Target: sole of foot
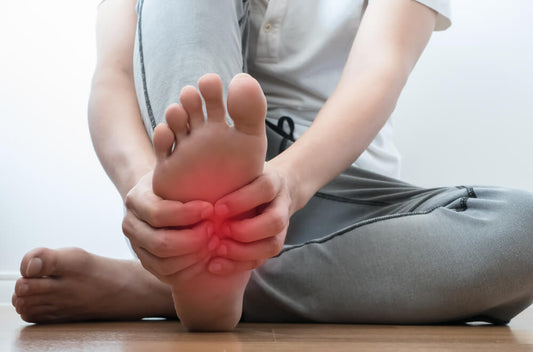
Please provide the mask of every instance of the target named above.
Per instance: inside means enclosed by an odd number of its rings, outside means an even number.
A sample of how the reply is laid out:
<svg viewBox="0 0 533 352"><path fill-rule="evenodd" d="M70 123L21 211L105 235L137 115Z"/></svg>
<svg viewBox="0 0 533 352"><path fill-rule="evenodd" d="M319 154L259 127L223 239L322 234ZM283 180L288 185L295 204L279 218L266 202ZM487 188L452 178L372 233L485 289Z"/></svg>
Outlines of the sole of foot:
<svg viewBox="0 0 533 352"><path fill-rule="evenodd" d="M229 126L226 121L226 110L223 98L222 82L216 74L207 74L200 79L198 85L206 106L207 119L204 118L201 96L193 86L186 86L179 95L182 105L176 104L169 106L166 112L166 124L160 124L154 132L153 142L157 158L153 179L154 193L166 199L183 201L202 200L212 202L252 181L262 172L265 160L266 146L265 126L266 102L262 91L257 81L247 74L238 74L229 85L227 107L235 126Z"/></svg>
<svg viewBox="0 0 533 352"><path fill-rule="evenodd" d="M198 81L199 93L194 87L186 86L180 94L180 104L172 104L166 111L166 124L159 124L154 131L153 142L157 160L153 176L153 192L163 198L184 202L192 200L202 200L214 203L223 196L244 186L260 175L264 166L267 142L265 132L266 100L258 82L247 74L240 74L234 77L228 88L227 105L223 100L223 88L221 80L217 74L207 74ZM198 269L192 277L179 276L171 283L176 311L185 326L193 330L229 330L239 321L242 311L242 301L245 288L250 276L250 271L226 276L218 276L207 271L206 267L211 257L197 265ZM232 127L226 122L226 110L234 123ZM206 118L204 117L202 98L205 102ZM215 224L222 219L214 219Z"/></svg>

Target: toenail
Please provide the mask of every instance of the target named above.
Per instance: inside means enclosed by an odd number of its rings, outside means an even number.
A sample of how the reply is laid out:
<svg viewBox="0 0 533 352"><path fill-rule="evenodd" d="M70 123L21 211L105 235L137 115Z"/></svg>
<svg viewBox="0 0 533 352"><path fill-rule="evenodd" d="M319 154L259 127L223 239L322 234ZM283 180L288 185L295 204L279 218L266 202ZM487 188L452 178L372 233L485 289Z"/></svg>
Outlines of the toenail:
<svg viewBox="0 0 533 352"><path fill-rule="evenodd" d="M22 284L19 289L19 294L24 295L25 293L26 295L29 290L29 285L27 284Z"/></svg>
<svg viewBox="0 0 533 352"><path fill-rule="evenodd" d="M208 251L212 251L219 245L219 241L218 237L214 236L210 241L208 245Z"/></svg>
<svg viewBox="0 0 533 352"><path fill-rule="evenodd" d="M43 264L41 259L39 258L31 258L28 264L28 266L26 272L26 276L32 277L34 276L38 276L41 271Z"/></svg>
<svg viewBox="0 0 533 352"><path fill-rule="evenodd" d="M229 209L227 205L223 204L222 205L218 205L215 210L218 216L224 217L225 216L229 213Z"/></svg>
<svg viewBox="0 0 533 352"><path fill-rule="evenodd" d="M239 73L233 77L235 78L233 79L240 79L249 77L249 74L245 73Z"/></svg>
<svg viewBox="0 0 533 352"><path fill-rule="evenodd" d="M227 256L227 249L226 245L221 245L217 250L217 252L216 250L217 255L222 256Z"/></svg>
<svg viewBox="0 0 533 352"><path fill-rule="evenodd" d="M209 270L212 272L220 272L222 268L221 264L217 263L213 263L209 266Z"/></svg>

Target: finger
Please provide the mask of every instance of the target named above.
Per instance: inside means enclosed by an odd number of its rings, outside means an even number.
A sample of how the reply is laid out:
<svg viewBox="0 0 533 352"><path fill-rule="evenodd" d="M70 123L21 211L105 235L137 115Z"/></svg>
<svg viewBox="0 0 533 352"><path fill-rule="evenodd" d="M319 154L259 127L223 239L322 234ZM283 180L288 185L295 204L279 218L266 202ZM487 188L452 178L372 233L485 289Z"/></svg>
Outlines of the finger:
<svg viewBox="0 0 533 352"><path fill-rule="evenodd" d="M277 198L271 203L257 216L240 220L227 221L222 225L221 230L222 235L245 243L254 242L271 237L281 232L288 227L290 217L286 197L282 196Z"/></svg>
<svg viewBox="0 0 533 352"><path fill-rule="evenodd" d="M152 193L151 188L143 192L139 191L128 193L125 204L127 209L131 211L140 219L148 223L153 227L186 226L194 224L204 219L210 218L213 212L213 207L210 203L198 200L184 203L178 201L164 200Z"/></svg>
<svg viewBox="0 0 533 352"><path fill-rule="evenodd" d="M206 248L197 252L181 256L166 258L160 258L153 255L143 248L137 247L135 251L142 263L143 267L162 280L176 274L205 259L209 253Z"/></svg>
<svg viewBox="0 0 533 352"><path fill-rule="evenodd" d="M132 213L127 212L122 224L123 231L133 245L144 248L152 254L158 257L165 258L179 256L195 252L207 246L207 241L213 231L213 225L209 222L204 222L192 228L182 229L175 229L167 228L155 229L137 218Z"/></svg>
<svg viewBox="0 0 533 352"><path fill-rule="evenodd" d="M239 272L243 272L252 270L262 265L267 260L257 260L241 262L218 257L211 260L208 265L208 271L214 274L219 275L229 275L234 274Z"/></svg>
<svg viewBox="0 0 533 352"><path fill-rule="evenodd" d="M229 217L249 211L261 205L272 201L279 192L281 185L280 179L273 174L261 174L260 176L249 184L232 193L222 198L215 203L215 214L220 217Z"/></svg>
<svg viewBox="0 0 533 352"><path fill-rule="evenodd" d="M157 227L180 226L189 226L195 224L212 216L213 212L213 207L210 203L198 200L185 203L177 202L179 201L165 200L161 199L156 203L152 213L151 219L153 223L152 226Z"/></svg>
<svg viewBox="0 0 533 352"><path fill-rule="evenodd" d="M237 261L251 261L259 259L267 259L277 255L282 250L285 238L285 232L283 232L273 237L250 243L242 243L228 239L222 240L220 244L214 253L218 256L221 257Z"/></svg>

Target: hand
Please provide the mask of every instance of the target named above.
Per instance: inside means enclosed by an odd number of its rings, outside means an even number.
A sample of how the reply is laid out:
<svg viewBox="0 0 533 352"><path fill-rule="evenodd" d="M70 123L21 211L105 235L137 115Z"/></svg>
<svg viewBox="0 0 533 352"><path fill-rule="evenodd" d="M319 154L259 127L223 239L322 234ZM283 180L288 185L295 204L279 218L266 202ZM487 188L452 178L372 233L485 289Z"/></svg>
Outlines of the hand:
<svg viewBox="0 0 533 352"><path fill-rule="evenodd" d="M127 210L122 223L123 232L129 239L134 250L144 267L162 281L169 283L175 275L179 274L208 256L208 241L213 229L212 222L201 222L213 215L213 207L210 203L201 201L194 201L183 203L176 201L163 200L152 192L152 171L139 180L137 184L127 194L125 203Z"/></svg>
<svg viewBox="0 0 533 352"><path fill-rule="evenodd" d="M263 173L251 183L232 193L222 198L215 203L215 215L220 218L230 218L237 215L256 210L256 216L238 220L229 220L222 224L221 228L222 240L213 255L218 256L211 260L207 269L214 274L226 275L242 271L248 271L260 266L268 259L278 254L283 248L291 214L291 199L288 186L285 177L273 167L267 164Z"/></svg>

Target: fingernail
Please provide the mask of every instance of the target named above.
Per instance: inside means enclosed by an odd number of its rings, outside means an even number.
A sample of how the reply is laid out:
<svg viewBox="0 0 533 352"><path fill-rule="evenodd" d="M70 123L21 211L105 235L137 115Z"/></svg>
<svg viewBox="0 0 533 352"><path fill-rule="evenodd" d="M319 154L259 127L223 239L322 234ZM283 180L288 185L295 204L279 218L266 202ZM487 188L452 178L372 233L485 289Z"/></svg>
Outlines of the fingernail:
<svg viewBox="0 0 533 352"><path fill-rule="evenodd" d="M213 224L209 223L206 226L206 230L209 240L212 237L213 233Z"/></svg>
<svg viewBox="0 0 533 352"><path fill-rule="evenodd" d="M26 272L26 276L30 277L37 276L38 276L41 271L43 264L41 259L35 257L30 259Z"/></svg>
<svg viewBox="0 0 533 352"><path fill-rule="evenodd" d="M208 251L212 251L218 246L220 241L219 241L218 237L214 236L209 242L208 247Z"/></svg>
<svg viewBox="0 0 533 352"><path fill-rule="evenodd" d="M222 268L221 264L217 263L213 263L209 265L209 270L212 272L220 272Z"/></svg>
<svg viewBox="0 0 533 352"><path fill-rule="evenodd" d="M227 205L223 204L219 205L217 205L215 210L217 215L222 217L227 215L229 213L229 209Z"/></svg>
<svg viewBox="0 0 533 352"><path fill-rule="evenodd" d="M213 212L213 211L212 207L207 207L202 211L201 215L202 219L207 219L211 217Z"/></svg>
<svg viewBox="0 0 533 352"><path fill-rule="evenodd" d="M221 228L221 234L225 237L231 236L230 235L230 229L228 224L226 223L224 223Z"/></svg>
<svg viewBox="0 0 533 352"><path fill-rule="evenodd" d="M227 247L224 245L222 245L217 249L216 254L220 256L227 256Z"/></svg>

